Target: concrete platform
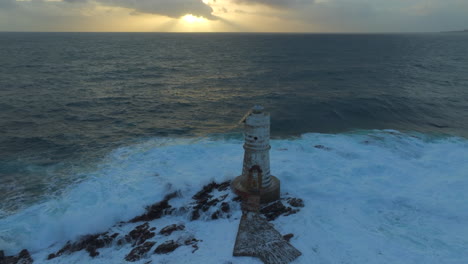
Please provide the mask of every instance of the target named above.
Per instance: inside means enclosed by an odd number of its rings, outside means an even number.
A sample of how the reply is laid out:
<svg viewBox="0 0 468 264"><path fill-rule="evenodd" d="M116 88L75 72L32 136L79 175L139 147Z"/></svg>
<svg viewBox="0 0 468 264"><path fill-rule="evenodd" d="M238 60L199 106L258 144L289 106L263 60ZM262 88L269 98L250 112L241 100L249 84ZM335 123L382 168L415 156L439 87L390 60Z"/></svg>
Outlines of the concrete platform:
<svg viewBox="0 0 468 264"><path fill-rule="evenodd" d="M274 229L274 227L258 214L254 212L244 212L240 222L233 253L234 256L245 256L258 257L266 264L287 264L293 261L301 255L301 252L299 251L286 241L278 231Z"/></svg>

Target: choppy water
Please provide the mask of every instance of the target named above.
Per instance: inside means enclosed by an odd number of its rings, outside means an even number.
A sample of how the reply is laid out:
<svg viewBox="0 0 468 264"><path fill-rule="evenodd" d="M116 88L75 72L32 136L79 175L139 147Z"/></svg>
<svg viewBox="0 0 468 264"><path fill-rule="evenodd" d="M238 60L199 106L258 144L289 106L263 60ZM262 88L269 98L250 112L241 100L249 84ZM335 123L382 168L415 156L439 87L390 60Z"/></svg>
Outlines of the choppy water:
<svg viewBox="0 0 468 264"><path fill-rule="evenodd" d="M461 138L435 138L420 134L404 134L390 130L344 134L305 134L299 138L277 139L271 141L271 170L281 181L282 191L303 199L306 205L298 214L279 218L274 224L282 234L291 233L295 234L292 244L304 253L296 263L400 263L415 264L464 263L468 256L466 249L468 242L468 191L467 162L468 140ZM243 151L241 139L223 139L203 138L177 139L167 137L150 139L140 143L118 148L108 153L95 169L82 175L87 179L69 186L61 194L28 207L0 220L0 248L13 255L23 248L29 249L37 263L121 263L132 248L115 245L101 251L99 257L92 259L84 252L47 261L48 254L58 251L69 239L75 239L81 235L105 231L119 221L126 221L142 213L145 206L163 198L165 193L181 190L180 205L190 203L193 195L213 179L219 182L230 179L240 174ZM241 210L235 210L232 218L213 221L209 214L198 221L190 221L190 210L184 215L171 216L151 222L159 229L171 223L184 223L188 234L202 240L199 250L193 254L190 250L177 250L171 255L151 255L137 263L142 264L153 258L153 263L261 263L250 258L232 258L232 251ZM114 231L124 235L135 226L116 227ZM176 238L156 235L157 243ZM232 203L231 208L239 207Z"/></svg>
<svg viewBox="0 0 468 264"><path fill-rule="evenodd" d="M373 129L391 129L401 131L406 141L415 136L425 138L416 144L423 149L429 149L433 141L452 142L445 152L457 152L461 158L442 164L421 163L421 167L407 168L424 171L428 166L454 168L456 173L439 177L460 177L466 168L459 162L467 158L468 113L468 34L377 34L373 35L299 34L174 34L78 33L0 33L0 218L6 223L53 201L67 201L64 197L80 190L72 188L104 176L114 185L122 177L136 178L141 168L124 170L112 175L102 172L111 154L126 147L141 152L140 145L154 140L185 141L213 140L219 144L241 139L240 129L234 126L247 109L255 104L262 104L272 113L272 136L294 142L303 148L314 143L295 138L305 133L324 133L336 135L336 144L350 144L349 135L366 135L372 138L381 133ZM413 148L385 138L382 142L398 145L402 153L412 156ZM22 247L26 242L11 241L2 237L6 248ZM145 164L149 162L143 152L136 155ZM146 179L132 187L137 190L145 184ZM117 221L119 213L114 210L110 215ZM109 191L111 196L118 195L118 189ZM144 168L146 173L157 168ZM83 215L93 214L94 208ZM128 204L137 202L128 198Z"/></svg>

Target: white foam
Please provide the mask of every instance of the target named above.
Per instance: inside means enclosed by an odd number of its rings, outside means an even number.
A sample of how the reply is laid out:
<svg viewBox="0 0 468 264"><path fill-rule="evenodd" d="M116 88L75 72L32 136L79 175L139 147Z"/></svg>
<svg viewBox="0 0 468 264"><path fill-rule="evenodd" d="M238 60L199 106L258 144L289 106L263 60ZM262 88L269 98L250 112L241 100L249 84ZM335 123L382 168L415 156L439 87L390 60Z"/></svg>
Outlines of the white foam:
<svg viewBox="0 0 468 264"><path fill-rule="evenodd" d="M468 140L459 138L432 138L427 136L403 134L393 131L367 131L353 134L308 134L296 139L272 140L271 172L282 181L282 191L304 199L306 206L297 214L275 220L275 226L283 233L295 233L291 243L304 253L296 263L461 263L468 258ZM63 195L28 208L14 215L0 219L0 248L5 249L7 254L13 254L24 248L30 249L39 264L48 254L68 240L84 234L103 231L119 221L126 220L142 212L144 206L159 200L169 191L179 189L187 194L182 198L188 200L201 186L212 180L220 182L237 176L241 170L243 149L239 140L182 139L153 139L143 143L117 149L110 154L93 173L88 173L85 180L69 188ZM202 240L199 251L192 254L188 249L177 249L173 254L165 256L153 255L154 264L164 260L168 263L223 263L227 261L238 263L256 263L250 258L235 258L231 257L238 220L232 219L187 222L186 216L176 220L186 222L187 230ZM88 258L85 253L56 259L50 263L68 262L73 263L87 262L100 263L121 263L129 248L110 248L101 250L101 255L95 259ZM155 220L157 225L174 222L173 218ZM313 147L320 144L326 148Z"/></svg>

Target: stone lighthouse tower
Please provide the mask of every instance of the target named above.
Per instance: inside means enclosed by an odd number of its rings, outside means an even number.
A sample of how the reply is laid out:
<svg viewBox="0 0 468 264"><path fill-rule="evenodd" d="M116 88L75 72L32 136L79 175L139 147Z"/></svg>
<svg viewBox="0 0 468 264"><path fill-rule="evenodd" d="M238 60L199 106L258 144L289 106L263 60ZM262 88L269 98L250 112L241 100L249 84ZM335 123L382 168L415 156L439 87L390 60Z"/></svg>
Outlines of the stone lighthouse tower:
<svg viewBox="0 0 468 264"><path fill-rule="evenodd" d="M270 174L270 166L269 151L271 147L269 143L270 135L270 117L269 113L264 111L263 107L259 106L254 106L240 122L244 122L244 135L245 139L244 148L244 156L242 174L236 178L232 183L233 191L247 201L253 197L258 197L260 203L268 203L279 199L280 195L280 183L278 179Z"/></svg>

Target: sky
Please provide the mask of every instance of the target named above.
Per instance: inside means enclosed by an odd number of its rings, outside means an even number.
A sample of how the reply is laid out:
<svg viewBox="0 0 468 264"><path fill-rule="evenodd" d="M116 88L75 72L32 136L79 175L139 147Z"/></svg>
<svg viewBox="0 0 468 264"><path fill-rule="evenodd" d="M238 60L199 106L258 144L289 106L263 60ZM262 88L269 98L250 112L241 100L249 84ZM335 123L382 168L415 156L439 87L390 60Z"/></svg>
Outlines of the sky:
<svg viewBox="0 0 468 264"><path fill-rule="evenodd" d="M0 0L0 31L60 31L73 32L77 31L108 32L281 32L432 32L468 29L468 0Z"/></svg>

